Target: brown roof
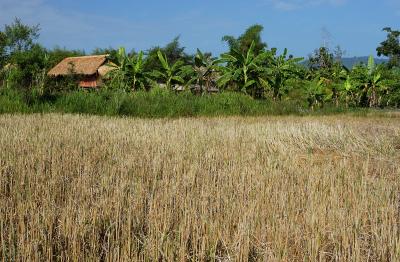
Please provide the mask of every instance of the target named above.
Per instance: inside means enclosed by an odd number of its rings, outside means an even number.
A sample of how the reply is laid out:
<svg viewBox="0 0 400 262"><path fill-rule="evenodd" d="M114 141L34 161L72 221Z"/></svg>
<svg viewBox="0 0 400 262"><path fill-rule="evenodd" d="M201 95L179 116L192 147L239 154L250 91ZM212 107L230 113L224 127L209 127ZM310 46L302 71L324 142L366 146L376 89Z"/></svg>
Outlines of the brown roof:
<svg viewBox="0 0 400 262"><path fill-rule="evenodd" d="M101 77L105 77L108 73L116 69L116 65L114 63L110 62L107 63L103 65L98 68L98 72Z"/></svg>
<svg viewBox="0 0 400 262"><path fill-rule="evenodd" d="M91 75L96 74L98 70L107 60L107 55L96 55L94 56L70 57L66 58L63 60L48 72L48 75L53 76L60 76L72 74L87 75Z"/></svg>

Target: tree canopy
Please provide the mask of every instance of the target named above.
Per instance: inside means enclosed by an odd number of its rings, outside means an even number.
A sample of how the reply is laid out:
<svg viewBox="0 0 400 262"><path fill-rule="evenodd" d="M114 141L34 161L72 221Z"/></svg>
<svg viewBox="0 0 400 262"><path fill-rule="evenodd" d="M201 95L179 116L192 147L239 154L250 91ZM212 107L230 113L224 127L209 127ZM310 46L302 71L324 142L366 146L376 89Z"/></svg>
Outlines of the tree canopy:
<svg viewBox="0 0 400 262"><path fill-rule="evenodd" d="M264 28L262 25L256 24L255 24L246 29L246 31L236 39L234 36L226 35L221 39L224 41L229 45L230 51L235 50L239 51L243 54L246 54L247 52L250 48L251 45L254 41L254 47L253 51L256 55L266 48L267 48L267 44L262 41L261 34Z"/></svg>
<svg viewBox="0 0 400 262"><path fill-rule="evenodd" d="M387 27L383 29L383 31L387 32L387 38L385 41L381 42L379 47L377 49L378 56L384 56L389 57L389 65L392 66L400 66L400 31L396 30L393 30L389 27Z"/></svg>

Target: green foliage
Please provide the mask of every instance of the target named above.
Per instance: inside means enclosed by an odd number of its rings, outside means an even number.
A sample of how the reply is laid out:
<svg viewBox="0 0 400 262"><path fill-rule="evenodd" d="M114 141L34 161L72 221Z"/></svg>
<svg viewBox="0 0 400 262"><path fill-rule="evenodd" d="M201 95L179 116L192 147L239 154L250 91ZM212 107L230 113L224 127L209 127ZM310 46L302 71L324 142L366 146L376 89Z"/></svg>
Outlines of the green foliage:
<svg viewBox="0 0 400 262"><path fill-rule="evenodd" d="M34 44L34 42L39 36L39 28L37 25L32 27L27 25L23 24L19 18L15 18L14 22L9 25L5 25L4 30L2 33L2 37L3 41L0 41L6 46L3 46L6 56L10 56L15 52L20 52L25 51L31 49Z"/></svg>
<svg viewBox="0 0 400 262"><path fill-rule="evenodd" d="M150 49L146 52L146 57L145 61L144 66L145 71L149 72L162 70L163 68L159 61L158 52L161 51L166 57L169 63L173 64L180 60L184 62L185 64L189 64L192 59L193 58L184 52L185 48L181 46L179 40L179 36L177 36L169 43L166 46L162 47L157 46Z"/></svg>
<svg viewBox="0 0 400 262"><path fill-rule="evenodd" d="M113 68L110 72L111 80L108 86L112 88L117 88L122 89L126 91L133 90L146 90L148 87L149 77L149 73L145 72L143 66L144 62L143 58L144 54L143 52L139 52L139 54L134 54L129 57L126 53L125 48L121 47L118 52L115 56L115 60L116 64L107 65Z"/></svg>
<svg viewBox="0 0 400 262"><path fill-rule="evenodd" d="M108 55L108 59L112 62L117 63L118 59L118 49L115 49L111 47L107 48L95 48L92 52L91 54L94 55L103 55L107 54Z"/></svg>
<svg viewBox="0 0 400 262"><path fill-rule="evenodd" d="M262 42L261 35L264 28L260 25L256 24L249 27L242 35L237 38L227 35L222 38L223 42L224 41L228 43L230 49L230 53L239 51L239 52L244 54L247 53L253 42L254 42L253 52L257 55L258 54L266 49L267 45L266 43Z"/></svg>
<svg viewBox="0 0 400 262"><path fill-rule="evenodd" d="M387 87L383 83L382 73L381 73L384 69L383 65L376 66L373 56L370 56L367 65L360 65L353 69L351 73L351 77L355 86L356 84L359 94L359 99L358 104L367 106L371 107L375 107L379 105L379 101L382 99L381 97Z"/></svg>
<svg viewBox="0 0 400 262"><path fill-rule="evenodd" d="M152 118L177 117L202 116L234 116L238 115L249 116L276 115L289 115L330 114L341 113L345 112L343 108L333 108L328 105L320 109L316 107L314 111L307 109L304 104L299 101L281 101L259 100L254 99L246 95L234 92L223 92L219 94L198 96L194 95L190 92L183 92L178 94L164 88L156 87L149 91L137 91L132 93L128 93L121 90L105 90L90 92L84 90L61 93L54 97L45 100L31 92L24 94L22 91L10 89L0 89L0 113L44 113L48 112L69 113L115 116L126 116ZM359 110L355 112L364 112Z"/></svg>
<svg viewBox="0 0 400 262"><path fill-rule="evenodd" d="M325 86L323 82L323 80L315 80L307 83L305 87L305 90L309 107L313 110L316 108L323 107L325 102L330 98L330 96L328 90Z"/></svg>
<svg viewBox="0 0 400 262"><path fill-rule="evenodd" d="M68 50L64 48L56 47L55 48L48 50L47 51L49 58L47 67L50 68L54 67L56 65L64 59L68 57L72 57L83 56L85 55L85 52L81 50Z"/></svg>
<svg viewBox="0 0 400 262"><path fill-rule="evenodd" d="M184 80L180 74L182 74L182 70L184 70L184 62L181 60L177 60L174 64L170 64L166 55L165 55L159 50L157 54L160 62L162 66L162 70L154 70L152 74L157 80L161 80L168 90L172 90L174 86L175 83L183 84Z"/></svg>
<svg viewBox="0 0 400 262"><path fill-rule="evenodd" d="M20 92L16 90L9 88L2 88L4 89L0 89L0 114L9 113L24 113L29 111L29 108L27 104L24 100L23 94Z"/></svg>
<svg viewBox="0 0 400 262"><path fill-rule="evenodd" d="M0 68L3 68L5 66L6 62L6 51L7 41L7 37L4 32L1 32L0 30Z"/></svg>
<svg viewBox="0 0 400 262"><path fill-rule="evenodd" d="M267 72L266 77L268 83L272 90L272 95L274 99L280 99L290 91L290 86L286 85L286 82L290 79L297 78L300 74L301 69L299 67L298 63L304 59L302 58L294 58L291 56L287 57L288 51L285 47L283 54L276 56L276 49L272 50L272 56L269 57L269 61L266 72Z"/></svg>
<svg viewBox="0 0 400 262"><path fill-rule="evenodd" d="M194 58L194 63L192 67L192 65L188 65L182 68L184 78L189 78L187 85L195 84L193 88L195 92L200 93L204 91L208 91L212 88L215 88L216 83L218 78L217 74L218 64L222 63L221 59L213 59L210 54L206 54L202 53L198 48L197 52Z"/></svg>
<svg viewBox="0 0 400 262"><path fill-rule="evenodd" d="M170 43L163 47L154 47L145 53L132 51L128 54L123 47L117 50L110 48L93 50L93 54L109 54L109 65L113 68L105 79L105 87L102 91L86 90L77 90L78 76L72 74L66 77L49 78L46 73L64 58L84 55L85 51L56 48L48 50L35 42L40 28L36 26L31 27L16 19L11 25L7 25L0 33L0 68L1 112L61 112L154 117L204 115L247 115L291 113L300 114L325 110L332 112L359 107L400 107L400 69L396 65L399 55L399 32L386 28L388 39L377 49L379 54L391 57L390 64L376 65L372 55L367 64L360 64L349 70L340 63L343 52L339 47L332 51L325 46L315 50L308 60L308 67L298 64L303 58L293 58L285 48L282 54L277 54L277 48L269 50L261 38L262 26L258 25L251 26L239 37L226 36L222 39L229 44L229 51L216 58L199 50L194 56L186 54L177 37ZM217 95L209 95L207 91L214 91L217 85L222 92ZM193 96L193 92L203 96ZM15 106L11 103L15 98Z"/></svg>
<svg viewBox="0 0 400 262"><path fill-rule="evenodd" d="M389 57L390 61L389 62L389 66L392 67L396 66L400 66L400 31L394 30L393 30L389 27L387 27L382 30L387 32L387 38L385 41L381 42L379 47L377 49L378 56L382 56L383 55Z"/></svg>
<svg viewBox="0 0 400 262"><path fill-rule="evenodd" d="M231 54L221 54L221 61L226 63L226 67L219 67L222 74L218 81L219 86L252 95L254 97L261 97L265 88L267 88L267 84L266 80L262 78L266 69L261 65L271 54L267 52L262 52L257 55L254 53L255 43L253 42L245 54L235 49L231 50Z"/></svg>
<svg viewBox="0 0 400 262"><path fill-rule="evenodd" d="M308 65L310 69L313 74L313 77L317 77L334 80L339 80L341 72L345 69L341 62L341 57L343 53L340 47L337 47L335 51L332 53L328 47L321 47L315 50L313 54L309 56Z"/></svg>

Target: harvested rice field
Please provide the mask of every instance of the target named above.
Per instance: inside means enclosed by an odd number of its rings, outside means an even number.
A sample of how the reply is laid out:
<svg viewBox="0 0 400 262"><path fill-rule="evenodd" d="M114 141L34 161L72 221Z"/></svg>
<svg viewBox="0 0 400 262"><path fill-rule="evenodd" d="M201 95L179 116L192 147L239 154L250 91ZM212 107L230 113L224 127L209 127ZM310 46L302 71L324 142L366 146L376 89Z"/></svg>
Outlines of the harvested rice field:
<svg viewBox="0 0 400 262"><path fill-rule="evenodd" d="M0 115L0 257L2 261L41 261L45 260L68 261L400 261L400 116L376 117L329 116L325 117L249 117L158 119L113 118L90 116L45 114L41 115Z"/></svg>

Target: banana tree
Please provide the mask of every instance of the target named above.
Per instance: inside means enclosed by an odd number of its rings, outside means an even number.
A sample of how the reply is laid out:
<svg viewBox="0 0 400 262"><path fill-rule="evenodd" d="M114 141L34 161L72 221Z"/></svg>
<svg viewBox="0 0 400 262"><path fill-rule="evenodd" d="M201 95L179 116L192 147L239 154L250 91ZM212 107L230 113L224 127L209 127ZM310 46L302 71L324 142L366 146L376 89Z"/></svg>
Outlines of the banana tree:
<svg viewBox="0 0 400 262"><path fill-rule="evenodd" d="M129 79L128 74L129 76L128 57L124 47L120 47L116 55L116 59L115 63L111 63L107 65L111 68L108 74L111 78L111 85L109 85L113 88L117 88L125 90L129 89Z"/></svg>
<svg viewBox="0 0 400 262"><path fill-rule="evenodd" d="M324 84L323 79L315 79L314 81L308 82L310 83L306 85L306 90L307 100L311 109L314 110L315 107L321 107L323 106L325 101L329 100L331 97L331 93L330 95L328 91L327 93L327 89Z"/></svg>
<svg viewBox="0 0 400 262"><path fill-rule="evenodd" d="M279 56L275 57L276 50L272 50L272 55L270 60L266 71L267 79L268 83L272 90L272 95L274 99L278 99L280 100L283 95L289 91L285 87L286 81L292 78L297 76L299 73L298 67L298 63L304 59L302 58L297 58L287 57L288 50L285 48L283 53Z"/></svg>
<svg viewBox="0 0 400 262"><path fill-rule="evenodd" d="M143 57L144 55L143 51L140 51L139 54L128 59L128 61L130 68L130 75L132 83L132 86L134 90L140 89L145 90L146 88L146 84L148 84L149 80L149 76L147 72L145 72L144 67L144 61Z"/></svg>
<svg viewBox="0 0 400 262"><path fill-rule="evenodd" d="M227 63L225 67L220 66L219 69L222 75L217 82L220 88L229 86L238 91L255 96L261 96L264 91L268 86L267 81L262 77L266 69L262 64L270 55L270 53L262 52L256 56L254 53L254 41L245 54L243 54L234 49L228 54L221 55L221 62Z"/></svg>
<svg viewBox="0 0 400 262"><path fill-rule="evenodd" d="M110 72L112 79L113 86L117 86L126 90L130 89L134 90L145 89L149 79L148 74L144 70L143 63L144 65L143 58L144 55L142 51L138 54L130 57L126 54L125 48L121 47L118 52L116 57L117 59L117 64L109 64L113 68Z"/></svg>
<svg viewBox="0 0 400 262"><path fill-rule="evenodd" d="M195 90L201 92L205 90L209 90L213 84L217 80L216 71L217 67L218 69L218 64L221 63L221 59L212 59L210 55L206 55L202 53L198 48L196 55L194 58L194 64L191 68L193 73L190 82L195 83L199 90Z"/></svg>
<svg viewBox="0 0 400 262"><path fill-rule="evenodd" d="M369 104L370 107L376 107L378 103L378 99L377 94L380 89L383 88L382 81L381 72L380 74L379 69L376 65L373 57L372 55L369 57L367 69L368 68L367 82L365 83L366 91L370 93Z"/></svg>
<svg viewBox="0 0 400 262"><path fill-rule="evenodd" d="M348 108L350 103L355 100L355 96L357 95L357 90L351 80L350 76L347 76L346 81L342 84L344 85L340 85L340 89L339 91L342 97L343 96L344 96L346 108Z"/></svg>
<svg viewBox="0 0 400 262"><path fill-rule="evenodd" d="M332 69L332 73L329 80L329 83L328 88L329 86L331 93L332 91L332 99L336 106L337 107L339 106L339 102L341 93L343 86L343 81L347 82L349 70L339 62L336 62L333 67Z"/></svg>
<svg viewBox="0 0 400 262"><path fill-rule="evenodd" d="M171 65L169 64L166 56L159 50L157 53L160 62L162 66L162 70L161 71L157 70L154 70L151 75L161 80L165 83L167 89L171 90L173 89L173 85L174 83L178 83L183 84L184 80L181 75L184 68L184 62L180 60L176 61L175 63Z"/></svg>
<svg viewBox="0 0 400 262"><path fill-rule="evenodd" d="M355 83L359 86L360 94L360 104L363 96L366 98L369 107L374 107L378 105L379 100L378 93L385 90L385 86L383 83L383 79L380 71L381 67L376 65L373 56L370 56L368 60L367 66L359 66L353 69L352 74L352 78Z"/></svg>

